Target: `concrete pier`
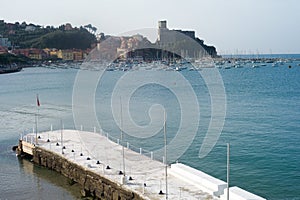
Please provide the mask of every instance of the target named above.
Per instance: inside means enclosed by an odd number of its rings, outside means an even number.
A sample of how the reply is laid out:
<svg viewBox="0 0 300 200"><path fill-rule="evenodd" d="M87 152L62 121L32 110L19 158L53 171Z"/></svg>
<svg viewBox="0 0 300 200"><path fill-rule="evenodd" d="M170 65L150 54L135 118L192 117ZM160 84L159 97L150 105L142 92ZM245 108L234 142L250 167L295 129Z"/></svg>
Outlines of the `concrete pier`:
<svg viewBox="0 0 300 200"><path fill-rule="evenodd" d="M125 147L125 175L122 159L122 147L117 142L113 142L105 136L98 133L73 130L59 130L40 133L38 135L39 139L37 144L29 144L36 139L28 139L36 136L34 133L25 135L20 141L18 150L19 154L24 153L28 154L32 153L33 161L38 164L58 172L78 183L83 187L82 193L91 195L98 199L110 199L117 200L134 199L138 200L145 199L153 199L158 200L166 199L165 191L165 165L158 161L151 159L154 155L144 156L142 150L135 152ZM182 164L174 164L169 167L168 182L168 199L185 199L190 200L197 199L219 199L223 196L226 189L224 182L197 170ZM264 199L248 192L246 197L257 197L255 199ZM242 191L238 191L241 196Z"/></svg>

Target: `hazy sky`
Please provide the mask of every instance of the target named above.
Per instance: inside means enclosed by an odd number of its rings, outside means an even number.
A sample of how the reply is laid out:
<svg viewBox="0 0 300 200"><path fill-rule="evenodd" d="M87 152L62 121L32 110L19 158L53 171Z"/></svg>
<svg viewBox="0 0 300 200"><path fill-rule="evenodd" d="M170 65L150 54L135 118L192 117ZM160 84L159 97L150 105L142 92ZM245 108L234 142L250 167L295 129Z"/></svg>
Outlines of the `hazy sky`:
<svg viewBox="0 0 300 200"><path fill-rule="evenodd" d="M248 53L252 54L263 53L300 53L300 0L180 0L80 0L53 0L49 1L41 0L2 0L0 6L0 18L8 22L24 21L41 25L52 25L57 26L68 22L75 26L85 25L90 23L98 28L98 32L115 35L124 32L144 28L157 28L157 20L167 20L169 29L182 29L195 30L197 36L204 40L206 44L213 44L217 49L218 53L225 54Z"/></svg>

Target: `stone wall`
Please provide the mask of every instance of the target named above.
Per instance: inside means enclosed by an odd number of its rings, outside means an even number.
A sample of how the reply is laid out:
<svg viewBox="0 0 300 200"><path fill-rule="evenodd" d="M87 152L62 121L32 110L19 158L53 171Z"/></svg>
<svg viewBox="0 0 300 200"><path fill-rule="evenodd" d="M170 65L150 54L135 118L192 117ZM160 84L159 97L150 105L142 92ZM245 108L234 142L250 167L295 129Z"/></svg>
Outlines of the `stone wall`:
<svg viewBox="0 0 300 200"><path fill-rule="evenodd" d="M81 166L66 159L60 155L56 153L46 150L40 147L35 147L33 151L33 161L37 164L41 166L47 167L47 168L58 172L67 177L72 181L79 183L82 187L82 194L84 195L88 194L96 199L105 200L145 200L141 196L136 193L125 188L121 185L112 181Z"/></svg>

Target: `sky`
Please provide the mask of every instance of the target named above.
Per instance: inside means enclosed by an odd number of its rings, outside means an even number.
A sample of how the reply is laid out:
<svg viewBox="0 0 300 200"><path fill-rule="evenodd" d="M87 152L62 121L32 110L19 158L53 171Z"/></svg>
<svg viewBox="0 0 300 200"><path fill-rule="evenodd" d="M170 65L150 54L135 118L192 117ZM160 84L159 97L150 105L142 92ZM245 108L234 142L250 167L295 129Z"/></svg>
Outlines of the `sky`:
<svg viewBox="0 0 300 200"><path fill-rule="evenodd" d="M169 29L179 29L192 30L196 31L196 36L204 40L206 44L215 46L219 54L267 54L290 53L300 53L300 0L179 0L83 0L53 0L49 1L41 0L1 0L0 7L0 18L8 22L23 22L32 23L46 26L51 25L56 27L62 24L70 23L74 26L78 26L91 24L97 28L99 33L103 32L110 35L115 35L132 30L148 28L157 28L157 22L160 20L167 20Z"/></svg>

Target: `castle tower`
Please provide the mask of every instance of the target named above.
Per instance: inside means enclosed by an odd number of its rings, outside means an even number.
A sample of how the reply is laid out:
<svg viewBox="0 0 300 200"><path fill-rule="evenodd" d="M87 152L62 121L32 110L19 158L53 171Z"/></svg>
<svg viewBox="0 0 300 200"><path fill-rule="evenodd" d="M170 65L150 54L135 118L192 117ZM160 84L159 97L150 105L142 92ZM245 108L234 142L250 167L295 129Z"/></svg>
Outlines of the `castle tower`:
<svg viewBox="0 0 300 200"><path fill-rule="evenodd" d="M165 42L165 36L168 30L167 27L167 21L165 20L161 21L158 21L158 37L157 41L162 44L163 43Z"/></svg>
<svg viewBox="0 0 300 200"><path fill-rule="evenodd" d="M158 21L158 28L160 29L165 28L166 30L167 26L167 21L165 20L161 21Z"/></svg>

